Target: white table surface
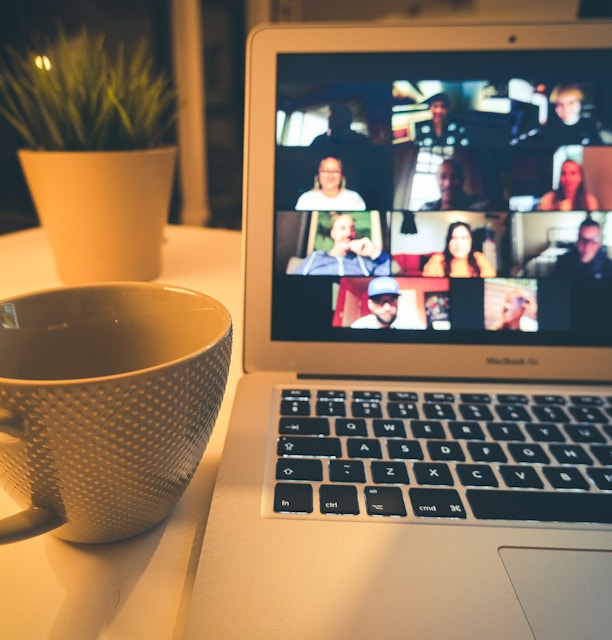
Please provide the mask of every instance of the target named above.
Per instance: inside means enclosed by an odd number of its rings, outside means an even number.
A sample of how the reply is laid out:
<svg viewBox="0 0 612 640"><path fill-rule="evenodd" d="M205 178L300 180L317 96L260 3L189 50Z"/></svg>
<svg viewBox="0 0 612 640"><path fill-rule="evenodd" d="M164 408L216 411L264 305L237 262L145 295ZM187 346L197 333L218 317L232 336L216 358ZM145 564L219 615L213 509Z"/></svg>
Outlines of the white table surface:
<svg viewBox="0 0 612 640"><path fill-rule="evenodd" d="M194 478L170 518L150 531L126 541L104 545L81 545L65 542L48 533L30 540L0 546L0 637L4 640L91 640L95 639L130 640L168 640L182 637L197 562L236 383L241 372L242 332L242 297L240 259L241 237L240 232L185 226L167 226L165 234L162 274L157 281L196 289L215 297L227 307L234 319L234 346L227 391L213 435ZM52 255L43 230L38 228L0 236L0 300L19 293L61 285L56 275ZM20 510L13 501L0 489L0 518Z"/></svg>

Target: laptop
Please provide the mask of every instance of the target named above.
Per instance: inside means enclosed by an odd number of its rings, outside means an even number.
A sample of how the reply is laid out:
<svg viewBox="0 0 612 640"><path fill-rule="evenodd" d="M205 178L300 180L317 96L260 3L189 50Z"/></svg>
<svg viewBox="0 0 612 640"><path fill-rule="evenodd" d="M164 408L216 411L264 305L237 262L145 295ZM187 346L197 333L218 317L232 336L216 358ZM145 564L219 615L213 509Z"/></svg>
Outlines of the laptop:
<svg viewBox="0 0 612 640"><path fill-rule="evenodd" d="M195 581L185 637L195 638L436 638L559 639L610 638L612 587L612 286L608 255L612 238L612 24L596 23L456 26L340 25L262 26L250 35L247 52L244 220L244 375L239 382Z"/></svg>

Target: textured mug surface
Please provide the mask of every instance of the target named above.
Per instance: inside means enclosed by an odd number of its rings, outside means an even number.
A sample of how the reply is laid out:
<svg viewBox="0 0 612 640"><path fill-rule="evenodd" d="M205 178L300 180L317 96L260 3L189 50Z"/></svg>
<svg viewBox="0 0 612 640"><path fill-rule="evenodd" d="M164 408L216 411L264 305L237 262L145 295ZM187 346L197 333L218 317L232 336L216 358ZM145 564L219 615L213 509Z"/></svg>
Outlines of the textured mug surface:
<svg viewBox="0 0 612 640"><path fill-rule="evenodd" d="M61 538L82 542L106 542L127 538L148 529L165 518L181 496L197 468L213 428L225 390L231 354L232 331L230 314L219 302L203 294L185 289L149 283L111 283L51 290L0 302L0 483L24 510L21 519L36 515L36 524L16 525L0 520L0 543L26 537L52 527Z"/></svg>

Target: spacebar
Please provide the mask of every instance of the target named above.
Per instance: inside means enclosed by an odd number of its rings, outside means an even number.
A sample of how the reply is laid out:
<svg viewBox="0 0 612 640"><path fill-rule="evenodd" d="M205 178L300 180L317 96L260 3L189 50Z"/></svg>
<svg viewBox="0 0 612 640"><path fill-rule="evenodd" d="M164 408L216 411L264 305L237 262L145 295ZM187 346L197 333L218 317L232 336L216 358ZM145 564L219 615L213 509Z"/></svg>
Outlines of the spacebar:
<svg viewBox="0 0 612 640"><path fill-rule="evenodd" d="M612 494L601 494L553 492L485 490L467 490L466 495L475 517L479 519L579 523L591 523L612 524Z"/></svg>

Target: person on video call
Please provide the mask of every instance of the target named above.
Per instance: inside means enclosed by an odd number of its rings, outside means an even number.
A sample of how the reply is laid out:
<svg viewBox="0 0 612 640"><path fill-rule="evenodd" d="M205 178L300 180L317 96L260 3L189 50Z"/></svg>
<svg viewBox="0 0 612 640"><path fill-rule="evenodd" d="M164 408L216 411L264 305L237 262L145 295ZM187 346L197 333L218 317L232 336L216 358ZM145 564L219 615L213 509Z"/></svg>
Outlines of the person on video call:
<svg viewBox="0 0 612 640"><path fill-rule="evenodd" d="M447 158L440 165L437 176L440 193L440 198L434 201L426 202L419 211L456 210L480 211L487 208L488 203L485 199L469 195L464 190L465 176L461 165L455 158Z"/></svg>
<svg viewBox="0 0 612 640"><path fill-rule="evenodd" d="M537 210L544 211L593 211L599 209L599 203L597 197L589 193L586 188L582 164L568 158L562 163L559 179L559 187L544 194L537 206Z"/></svg>
<svg viewBox="0 0 612 640"><path fill-rule="evenodd" d="M415 322L409 322L401 317L398 313L398 304L400 293L398 282L393 277L377 277L368 284L368 306L369 314L358 319L351 324L351 328L362 329L424 329L425 325Z"/></svg>
<svg viewBox="0 0 612 640"><path fill-rule="evenodd" d="M449 99L447 93L439 93L430 97L427 101L432 119L416 123L415 140L416 144L423 147L448 146L467 146L469 141L465 127L449 117Z"/></svg>
<svg viewBox="0 0 612 640"><path fill-rule="evenodd" d="M348 145L363 147L369 147L371 143L368 137L351 129L352 119L352 113L349 107L339 103L330 105L328 113L328 128L326 132L314 138L309 147L315 149L324 150L334 155L333 151Z"/></svg>
<svg viewBox="0 0 612 640"><path fill-rule="evenodd" d="M320 250L315 250L304 259L295 272L299 275L357 276L389 275L391 260L388 254L377 249L368 237L357 238L354 220L350 214L341 214L335 217L330 230L330 236L334 243L332 248L327 252Z"/></svg>
<svg viewBox="0 0 612 640"><path fill-rule="evenodd" d="M600 144L601 140L594 119L582 117L582 104L584 97L582 90L574 84L562 84L556 86L552 91L550 97L550 103L554 110L550 115L544 133L546 143L556 147L566 145L585 145Z"/></svg>
<svg viewBox="0 0 612 640"><path fill-rule="evenodd" d="M490 278L496 276L496 270L487 259L484 254L473 249L473 237L470 225L464 222L458 221L450 224L447 232L444 252L433 254L424 266L422 275L428 277L473 277Z"/></svg>
<svg viewBox="0 0 612 640"><path fill-rule="evenodd" d="M558 256L555 265L554 276L564 278L612 278L612 261L608 256L606 248L602 244L602 232L600 224L588 216L579 226L578 237L574 246L566 253Z"/></svg>
<svg viewBox="0 0 612 640"><path fill-rule="evenodd" d="M299 197L295 206L295 210L312 211L362 211L366 209L366 205L362 197L355 191L346 188L342 161L335 157L330 156L321 160L315 180L315 188L304 193Z"/></svg>
<svg viewBox="0 0 612 640"><path fill-rule="evenodd" d="M509 330L527 332L534 332L538 330L538 321L534 318L535 312L535 303L529 294L524 291L517 289L511 289L506 294L504 302L501 311L501 319L495 330Z"/></svg>

